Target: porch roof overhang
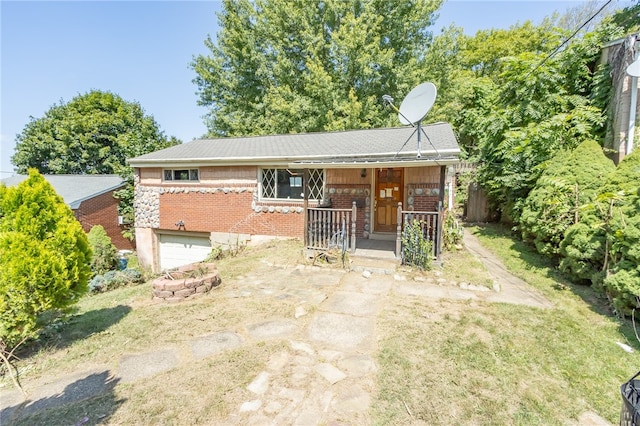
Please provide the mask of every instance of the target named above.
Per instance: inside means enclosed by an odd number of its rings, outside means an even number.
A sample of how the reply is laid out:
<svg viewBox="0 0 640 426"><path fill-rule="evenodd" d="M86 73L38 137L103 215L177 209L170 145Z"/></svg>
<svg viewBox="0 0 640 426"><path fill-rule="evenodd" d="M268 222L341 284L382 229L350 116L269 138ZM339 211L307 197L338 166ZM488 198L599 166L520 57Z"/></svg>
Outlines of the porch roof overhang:
<svg viewBox="0 0 640 426"><path fill-rule="evenodd" d="M416 156L410 157L405 156L401 157L376 157L354 158L331 158L319 160L302 160L288 163L288 167L293 168L337 168L341 169L358 168L389 168L393 167L402 168L414 167L437 166L444 166L458 164L460 161L457 155L446 154L444 155L424 155L420 157Z"/></svg>

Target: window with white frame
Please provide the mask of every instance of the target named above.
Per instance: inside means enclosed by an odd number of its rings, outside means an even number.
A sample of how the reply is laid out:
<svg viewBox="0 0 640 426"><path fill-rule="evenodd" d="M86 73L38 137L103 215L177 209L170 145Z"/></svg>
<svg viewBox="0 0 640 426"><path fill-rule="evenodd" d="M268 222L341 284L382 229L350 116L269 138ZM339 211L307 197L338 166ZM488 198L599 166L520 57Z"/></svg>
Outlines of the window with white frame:
<svg viewBox="0 0 640 426"><path fill-rule="evenodd" d="M304 170L300 169L276 168L270 169L262 169L261 174L260 199L304 199ZM310 200L319 200L323 198L324 182L324 169L309 169L309 194L308 196Z"/></svg>
<svg viewBox="0 0 640 426"><path fill-rule="evenodd" d="M199 181L199 169L165 169L163 172L163 181Z"/></svg>

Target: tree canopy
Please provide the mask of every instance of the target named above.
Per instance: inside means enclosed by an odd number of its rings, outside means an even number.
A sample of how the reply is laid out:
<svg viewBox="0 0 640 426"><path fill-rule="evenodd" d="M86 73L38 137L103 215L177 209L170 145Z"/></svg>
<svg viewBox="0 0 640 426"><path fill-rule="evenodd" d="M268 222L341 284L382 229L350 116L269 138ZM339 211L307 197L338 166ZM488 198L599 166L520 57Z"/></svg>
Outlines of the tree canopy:
<svg viewBox="0 0 640 426"><path fill-rule="evenodd" d="M31 167L44 174L118 174L125 177L132 173L126 163L126 159L170 146L180 142L173 138L167 138L152 117L146 115L138 102L127 102L119 96L108 92L94 90L77 96L67 103L61 102L51 107L42 118L31 117L30 121L16 138L16 150L12 160L18 172L24 174Z"/></svg>
<svg viewBox="0 0 640 426"><path fill-rule="evenodd" d="M197 76L194 80L200 97L199 104L208 107L207 124L210 136L266 134L378 127L395 123L395 115L385 111L381 99L383 94L406 94L420 79L419 61L433 38L428 29L433 23L442 0L394 1L375 0L366 2L337 0L318 2L301 2L293 0L224 0L219 19L220 30L214 43L210 36L205 42L210 54L195 56L191 65Z"/></svg>
<svg viewBox="0 0 640 426"><path fill-rule="evenodd" d="M166 137L152 117L145 114L139 103L126 101L119 96L109 92L95 90L77 96L67 103L61 102L53 106L40 118L33 117L17 137L17 142L12 161L19 173L24 173L31 167L44 174L118 174L128 182L127 186L115 194L120 199L119 213L127 218L129 223L133 223L133 169L125 163L127 159L180 143L175 137ZM124 229L125 236L133 237L130 229Z"/></svg>
<svg viewBox="0 0 640 426"><path fill-rule="evenodd" d="M77 301L87 290L87 284L91 274L90 265L91 251L89 247L87 236L69 208L51 186L35 169L30 169L28 178L17 186L8 188L4 184L0 185L0 269L0 350L11 348L27 337L35 337L45 320L44 313L55 311L64 311Z"/></svg>

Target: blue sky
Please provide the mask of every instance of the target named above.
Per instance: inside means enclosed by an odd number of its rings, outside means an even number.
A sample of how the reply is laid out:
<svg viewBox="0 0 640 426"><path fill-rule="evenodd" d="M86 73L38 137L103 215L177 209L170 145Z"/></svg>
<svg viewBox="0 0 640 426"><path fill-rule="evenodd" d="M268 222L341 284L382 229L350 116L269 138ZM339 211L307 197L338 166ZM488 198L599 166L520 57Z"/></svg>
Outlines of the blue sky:
<svg viewBox="0 0 640 426"><path fill-rule="evenodd" d="M68 1L15 1L1 0L0 5L0 131L1 153L0 178L9 176L14 168L9 161L14 151L16 134L20 133L31 117L40 118L53 105L61 101L67 102L77 95L95 89L114 92L126 100L139 102L148 115L152 115L165 133L186 142L202 135L206 130L201 117L207 111L197 105L196 86L191 82L195 75L189 67L192 56L208 52L203 43L209 33L214 37L218 30L216 13L221 7L220 1ZM555 11L563 12L569 7L576 6L579 1L512 1L448 0L440 10L434 33L453 22L472 35L479 29L506 28L516 23L530 20L537 23Z"/></svg>

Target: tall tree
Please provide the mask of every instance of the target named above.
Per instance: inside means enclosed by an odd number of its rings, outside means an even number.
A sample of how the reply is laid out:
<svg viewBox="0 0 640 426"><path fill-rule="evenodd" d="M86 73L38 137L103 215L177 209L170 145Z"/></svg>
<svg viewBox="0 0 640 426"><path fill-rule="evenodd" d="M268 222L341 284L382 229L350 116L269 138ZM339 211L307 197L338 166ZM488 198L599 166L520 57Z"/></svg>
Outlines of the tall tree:
<svg viewBox="0 0 640 426"><path fill-rule="evenodd" d="M407 93L419 80L419 60L432 39L428 29L442 0L360 1L329 0L321 2L301 2L293 0L224 0L219 19L220 31L215 42L209 37L205 42L211 54L195 56L191 65L196 74L195 82L200 96L199 104L208 107L207 126L211 136L298 132L372 127L394 123L395 116L384 111L380 96L386 93L392 94Z"/></svg>
<svg viewBox="0 0 640 426"><path fill-rule="evenodd" d="M471 62L472 68L490 72L480 85L476 85L476 96L472 98L458 120L462 142L481 164L478 175L480 181L497 207L502 211L504 220L518 224L524 201L549 160L562 150L569 150L589 139L600 140L605 124L604 103L593 94L597 86L602 93L602 78L598 78L597 63L602 43L621 33L622 28L611 23L607 17L596 31L575 40L551 55L567 32L548 27L548 21L542 26L547 32L533 28L530 45L522 33L517 38L527 50L500 58L503 42L496 48L485 48L489 54Z"/></svg>
<svg viewBox="0 0 640 426"><path fill-rule="evenodd" d="M118 174L128 181L128 186L117 194L121 200L120 205L120 213L132 219L133 215L132 205L133 201L133 172L131 167L126 164L126 159L154 151L180 143L175 137L167 138L152 117L145 114L139 103L126 101L119 96L108 92L94 90L77 96L67 103L61 102L53 106L40 118L33 117L17 137L16 151L11 160L19 173L24 173L31 167L44 174Z"/></svg>
<svg viewBox="0 0 640 426"><path fill-rule="evenodd" d="M16 138L17 142L12 161L19 173L26 173L27 169L34 168L44 174L119 174L125 176L131 172L126 163L126 159L173 145L179 142L174 138L168 139L151 116L146 115L138 102L127 102L119 96L108 92L94 90L75 97L68 103L61 102L53 106L40 118L31 117L30 121Z"/></svg>

